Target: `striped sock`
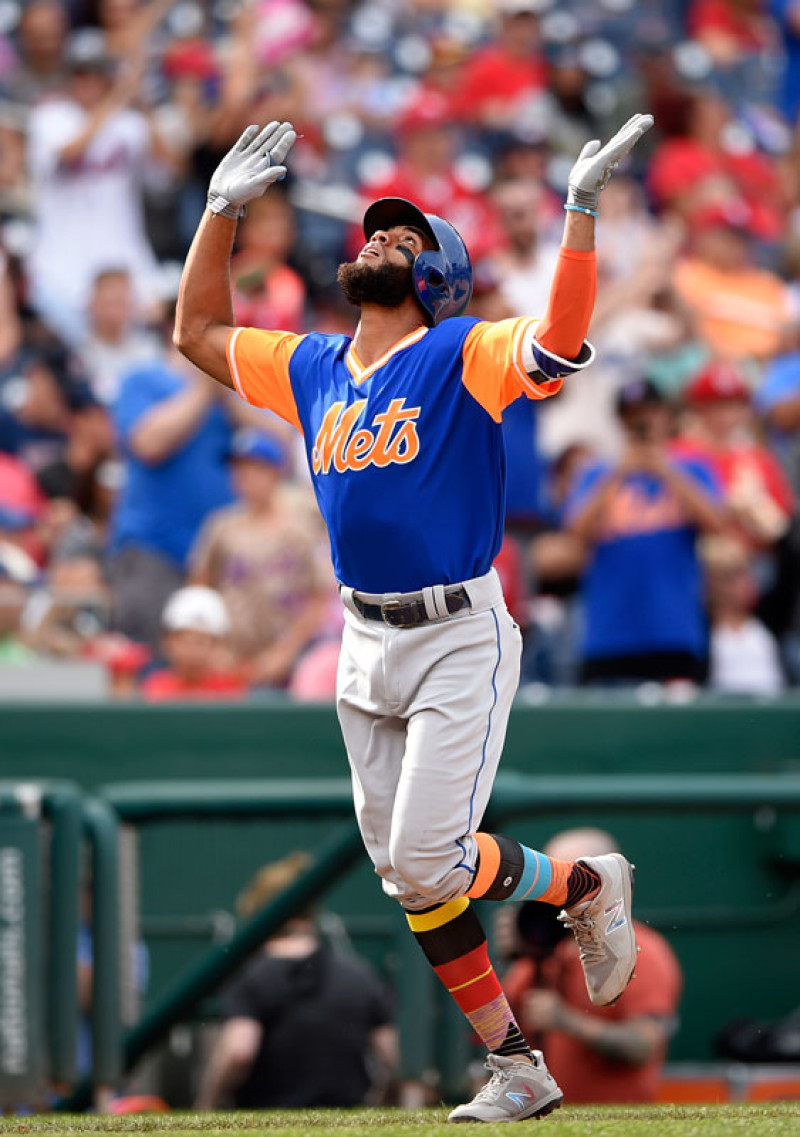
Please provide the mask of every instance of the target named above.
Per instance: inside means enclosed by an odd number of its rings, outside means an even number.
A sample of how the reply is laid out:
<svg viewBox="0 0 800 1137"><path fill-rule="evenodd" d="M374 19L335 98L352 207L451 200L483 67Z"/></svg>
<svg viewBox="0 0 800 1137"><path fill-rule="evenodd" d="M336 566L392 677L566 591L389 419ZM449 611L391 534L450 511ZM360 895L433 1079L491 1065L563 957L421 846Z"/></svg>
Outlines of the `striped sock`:
<svg viewBox="0 0 800 1137"><path fill-rule="evenodd" d="M492 1052L506 1056L530 1053L530 1049L517 1024L489 959L486 938L479 920L468 898L463 897L422 913L406 912L409 925L432 967L487 1048Z"/></svg>
<svg viewBox="0 0 800 1137"><path fill-rule="evenodd" d="M492 900L537 900L560 907L571 907L594 892L601 882L596 874L584 864L557 860L531 849L508 837L484 833L476 833L479 854L475 877L466 895L474 899L480 898Z"/></svg>

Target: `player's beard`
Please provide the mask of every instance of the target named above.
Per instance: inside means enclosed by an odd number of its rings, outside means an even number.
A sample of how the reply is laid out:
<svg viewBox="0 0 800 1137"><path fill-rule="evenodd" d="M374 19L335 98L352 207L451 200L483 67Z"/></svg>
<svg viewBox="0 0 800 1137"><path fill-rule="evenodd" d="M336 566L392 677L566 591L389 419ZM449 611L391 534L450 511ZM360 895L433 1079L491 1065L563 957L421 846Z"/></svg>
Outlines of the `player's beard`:
<svg viewBox="0 0 800 1137"><path fill-rule="evenodd" d="M397 307L413 294L412 270L410 266L389 264L385 262L377 265L356 261L341 264L338 269L337 280L348 302L357 307L367 303L387 308Z"/></svg>

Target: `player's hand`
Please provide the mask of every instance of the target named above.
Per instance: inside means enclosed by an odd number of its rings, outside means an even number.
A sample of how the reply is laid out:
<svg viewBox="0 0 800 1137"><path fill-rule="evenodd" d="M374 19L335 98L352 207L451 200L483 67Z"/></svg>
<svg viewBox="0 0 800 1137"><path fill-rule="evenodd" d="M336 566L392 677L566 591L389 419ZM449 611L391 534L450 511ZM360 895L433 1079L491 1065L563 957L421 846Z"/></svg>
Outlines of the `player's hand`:
<svg viewBox="0 0 800 1137"><path fill-rule="evenodd" d="M584 209L597 210L600 191L605 187L614 168L652 126L654 122L653 116L648 114L636 114L604 145L596 139L586 143L570 172L568 182L567 204L577 205Z"/></svg>
<svg viewBox="0 0 800 1137"><path fill-rule="evenodd" d="M297 137L291 123L273 121L262 129L255 125L248 126L237 142L222 160L211 178L208 195L208 206L211 211L232 218L241 217L243 205L261 196L272 183L285 177L287 171L284 162Z"/></svg>

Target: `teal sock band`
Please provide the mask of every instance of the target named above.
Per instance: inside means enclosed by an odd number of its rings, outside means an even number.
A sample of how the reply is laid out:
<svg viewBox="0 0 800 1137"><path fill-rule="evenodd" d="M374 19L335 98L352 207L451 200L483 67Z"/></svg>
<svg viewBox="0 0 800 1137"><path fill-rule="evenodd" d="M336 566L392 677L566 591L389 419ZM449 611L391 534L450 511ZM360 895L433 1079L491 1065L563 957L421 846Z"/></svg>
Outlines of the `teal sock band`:
<svg viewBox="0 0 800 1137"><path fill-rule="evenodd" d="M524 899L534 900L539 898L549 888L552 877L552 868L548 857L534 850L521 846L524 856L524 865L521 877L516 887L507 899L514 901L520 901Z"/></svg>

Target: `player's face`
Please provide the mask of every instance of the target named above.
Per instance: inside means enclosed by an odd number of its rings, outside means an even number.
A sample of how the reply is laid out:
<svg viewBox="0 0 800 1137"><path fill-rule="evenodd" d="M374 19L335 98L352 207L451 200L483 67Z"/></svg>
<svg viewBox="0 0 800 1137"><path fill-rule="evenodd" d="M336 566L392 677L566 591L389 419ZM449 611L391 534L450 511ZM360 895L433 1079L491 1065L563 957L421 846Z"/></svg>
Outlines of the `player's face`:
<svg viewBox="0 0 800 1137"><path fill-rule="evenodd" d="M430 245L425 236L419 229L408 226L396 226L385 230L377 230L360 252L356 263L370 263L375 265L383 263L410 265L417 254Z"/></svg>
<svg viewBox="0 0 800 1137"><path fill-rule="evenodd" d="M386 308L395 308L414 295L412 273L412 265L417 254L430 245L422 231L406 226L398 226L383 230L377 230L363 248L355 261L340 265L337 279L348 301L356 307L368 304Z"/></svg>

